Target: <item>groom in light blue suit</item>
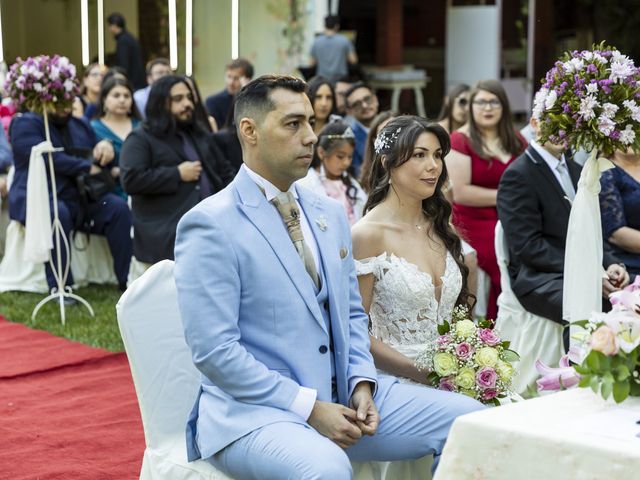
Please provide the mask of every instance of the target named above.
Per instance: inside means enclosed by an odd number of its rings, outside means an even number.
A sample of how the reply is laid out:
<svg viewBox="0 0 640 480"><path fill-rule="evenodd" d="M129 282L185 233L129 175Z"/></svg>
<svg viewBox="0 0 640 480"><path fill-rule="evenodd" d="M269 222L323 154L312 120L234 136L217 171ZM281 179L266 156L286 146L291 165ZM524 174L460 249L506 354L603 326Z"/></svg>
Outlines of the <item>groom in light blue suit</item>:
<svg viewBox="0 0 640 480"><path fill-rule="evenodd" d="M351 460L394 460L416 458L432 453L438 458L454 418L482 407L470 398L428 388L402 384L392 377L378 376L369 350L368 319L361 303L352 255L349 225L340 204L297 186L294 182L307 173L316 139L312 129L313 113L304 82L293 77L263 76L246 85L236 97L235 119L243 150L244 164L234 181L224 190L197 205L181 219L177 232L175 277L185 334L196 367L202 372L202 387L186 429L189 460L203 458L236 479L351 479ZM285 193L293 200L291 210L304 239L294 244L291 218L282 217L275 204Z"/></svg>

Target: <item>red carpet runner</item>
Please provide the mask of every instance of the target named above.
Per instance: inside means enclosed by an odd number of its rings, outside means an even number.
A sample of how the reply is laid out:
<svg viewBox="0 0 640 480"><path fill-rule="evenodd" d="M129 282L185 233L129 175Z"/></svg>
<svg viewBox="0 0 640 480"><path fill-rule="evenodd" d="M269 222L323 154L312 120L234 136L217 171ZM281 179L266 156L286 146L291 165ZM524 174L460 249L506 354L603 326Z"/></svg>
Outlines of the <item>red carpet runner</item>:
<svg viewBox="0 0 640 480"><path fill-rule="evenodd" d="M141 420L129 367L124 353L113 353L90 347L6 321L0 316L0 479L20 480L25 479L138 479L145 444Z"/></svg>

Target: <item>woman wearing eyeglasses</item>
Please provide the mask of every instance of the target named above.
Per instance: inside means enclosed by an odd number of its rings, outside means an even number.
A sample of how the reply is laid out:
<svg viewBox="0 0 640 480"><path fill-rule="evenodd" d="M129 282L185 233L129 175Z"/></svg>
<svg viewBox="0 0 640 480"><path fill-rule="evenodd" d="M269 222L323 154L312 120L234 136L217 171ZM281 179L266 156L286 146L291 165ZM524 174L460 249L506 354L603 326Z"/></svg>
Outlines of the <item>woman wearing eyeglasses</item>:
<svg viewBox="0 0 640 480"><path fill-rule="evenodd" d="M454 87L445 98L443 102L442 108L438 117L438 124L442 126L446 131L450 133L460 128L467 123L469 112L468 103L469 105L469 94L471 87L465 84L459 84Z"/></svg>
<svg viewBox="0 0 640 480"><path fill-rule="evenodd" d="M477 252L478 265L491 279L486 318L495 319L497 314L497 298L500 292L500 274L495 254L494 233L498 219L496 207L497 188L502 174L511 162L522 153L527 144L525 139L515 130L507 97L502 85L496 80L479 81L470 93L469 122L451 134L452 151L447 158L447 165L451 178L454 206L453 222L457 230L471 245Z"/></svg>

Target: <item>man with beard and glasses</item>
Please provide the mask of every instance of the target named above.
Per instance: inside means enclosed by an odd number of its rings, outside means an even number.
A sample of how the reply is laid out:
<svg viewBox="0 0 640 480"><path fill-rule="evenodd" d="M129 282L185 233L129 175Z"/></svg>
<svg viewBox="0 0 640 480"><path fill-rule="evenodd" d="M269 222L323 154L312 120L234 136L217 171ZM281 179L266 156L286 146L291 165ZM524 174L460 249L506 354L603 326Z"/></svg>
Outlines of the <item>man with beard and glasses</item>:
<svg viewBox="0 0 640 480"><path fill-rule="evenodd" d="M114 159L114 149L108 140L98 141L88 122L72 116L70 107L50 115L49 122L52 147L63 149L52 154L56 181L59 218L67 238L71 241L71 231L75 229L106 236L113 257L115 273L121 289L125 289L132 254L131 227L131 213L125 200L110 192L93 201L82 197L78 188L78 177L87 173L99 173L102 167L107 167ZM15 163L15 175L9 194L10 218L26 224L27 182L31 149L45 140L45 128L43 118L40 114L30 112L18 116L13 120L10 131ZM47 283L51 289L58 285L49 264L45 263ZM69 254L63 246L61 252L64 266ZM71 286L75 282L70 270L66 285ZM56 258L55 240L51 258Z"/></svg>
<svg viewBox="0 0 640 480"><path fill-rule="evenodd" d="M181 217L201 200L222 189L231 181L233 174L229 164L211 140L211 135L195 120L193 93L184 77L169 75L161 78L152 85L146 108L147 117L143 124L132 132L124 142L120 156L121 180L124 190L132 199L134 235L133 251L137 261L149 265L165 259L172 259L177 224Z"/></svg>

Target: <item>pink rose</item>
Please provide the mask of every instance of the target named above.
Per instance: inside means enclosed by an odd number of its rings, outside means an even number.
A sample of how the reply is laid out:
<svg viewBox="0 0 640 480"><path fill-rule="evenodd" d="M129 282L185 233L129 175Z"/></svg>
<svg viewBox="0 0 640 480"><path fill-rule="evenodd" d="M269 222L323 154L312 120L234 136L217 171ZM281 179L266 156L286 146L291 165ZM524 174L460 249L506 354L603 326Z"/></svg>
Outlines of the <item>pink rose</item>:
<svg viewBox="0 0 640 480"><path fill-rule="evenodd" d="M496 389L492 388L488 388L490 389L487 389L482 392L481 399L484 401L490 400L496 397L498 393Z"/></svg>
<svg viewBox="0 0 640 480"><path fill-rule="evenodd" d="M441 378L439 384L438 389L446 391L451 391L449 392L455 391L454 378L449 376L450 377L445 377Z"/></svg>
<svg viewBox="0 0 640 480"><path fill-rule="evenodd" d="M497 380L497 373L493 368L489 367L484 367L478 371L476 375L476 384L484 389L494 388Z"/></svg>
<svg viewBox="0 0 640 480"><path fill-rule="evenodd" d="M500 337L495 333L493 329L486 328L479 330L479 336L482 341L486 344L490 346L494 346L500 343Z"/></svg>
<svg viewBox="0 0 640 480"><path fill-rule="evenodd" d="M474 352L475 350L473 346L466 342L462 342L455 347L456 355L461 359L466 359L470 357Z"/></svg>
<svg viewBox="0 0 640 480"><path fill-rule="evenodd" d="M591 339L591 348L604 354L610 356L617 354L619 349L618 341L615 334L611 328L603 325L593 332Z"/></svg>
<svg viewBox="0 0 640 480"><path fill-rule="evenodd" d="M451 340L451 336L448 333L446 334L441 336L437 338L437 343L440 347L441 346L448 344Z"/></svg>

